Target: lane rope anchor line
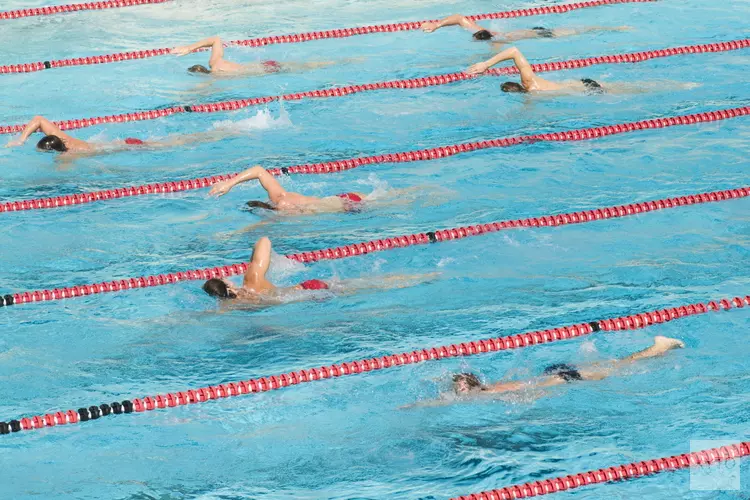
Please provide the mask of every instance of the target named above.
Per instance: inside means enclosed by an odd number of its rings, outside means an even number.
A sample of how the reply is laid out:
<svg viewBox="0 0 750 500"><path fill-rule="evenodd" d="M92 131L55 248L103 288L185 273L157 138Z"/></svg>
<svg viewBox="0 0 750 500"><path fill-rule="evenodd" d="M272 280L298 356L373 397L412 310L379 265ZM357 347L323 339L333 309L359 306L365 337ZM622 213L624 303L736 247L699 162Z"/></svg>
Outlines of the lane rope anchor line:
<svg viewBox="0 0 750 500"><path fill-rule="evenodd" d="M233 111L278 101L295 101L305 99L343 97L363 92L398 89L402 90L423 88L444 85L478 78L483 75L472 75L462 72L415 78L362 84L293 93L187 106L181 105L151 110L88 118L56 121L54 123L63 130L72 130L107 124L154 120L186 112L203 113L212 113ZM742 39L709 44L685 46L631 53L599 56L564 61L534 64L532 66L536 72L549 72L576 69L604 64L641 63L652 59L683 55L713 53L745 49L750 46L750 39ZM518 70L513 66L487 70L484 75L495 76L517 74ZM9 134L21 132L25 128L25 124L0 126L0 134Z"/></svg>
<svg viewBox="0 0 750 500"><path fill-rule="evenodd" d="M268 169L272 175L314 174L336 173L367 165L437 160L455 155L489 148L508 147L536 142L557 142L578 141L601 138L614 135L642 130L651 130L675 126L720 121L744 116L750 114L749 106L688 115L676 116L559 132L519 136L443 146L428 149L394 153L390 153L325 162ZM218 182L230 179L239 173L230 173L201 178L116 188L84 193L0 203L0 212L14 212L34 210L60 208L108 200L112 200L145 195L174 193L206 188Z"/></svg>
<svg viewBox="0 0 750 500"><path fill-rule="evenodd" d="M303 263L349 258L376 252L423 244L444 242L516 228L554 227L592 222L606 219L626 217L661 210L691 205L740 199L750 196L750 186L725 190L642 202L583 211L474 225L385 238L327 249L290 254L284 257ZM109 281L100 283L11 294L5 295L0 302L0 307L13 305L53 301L90 295L116 292L179 283L192 280L205 280L242 274L246 272L248 266L244 262L230 265Z"/></svg>
<svg viewBox="0 0 750 500"><path fill-rule="evenodd" d="M0 435L23 431L96 420L104 416L149 411L205 402L216 399L276 390L313 381L365 373L400 366L463 356L471 356L513 349L517 349L585 336L598 331L618 331L643 329L650 326L710 312L725 311L750 305L750 296L685 305L574 325L501 337L421 349L396 354L302 370L244 381L226 383L178 392L155 395L69 410L0 422Z"/></svg>
<svg viewBox="0 0 750 500"><path fill-rule="evenodd" d="M39 7L0 12L0 20L17 19L29 17L93 10L100 10L154 4L158 4L168 2L173 0L107 0L103 1ZM32 69L30 68L39 63L34 63L34 65L17 65L22 68L29 66L29 71L3 71L0 67L0 73L9 72L22 72L37 71L41 69L49 69L50 65L44 68Z"/></svg>
<svg viewBox="0 0 750 500"><path fill-rule="evenodd" d="M378 33L389 33L416 30L426 21L412 21L399 23L337 29L279 36L274 36L252 39L230 41L225 45L232 46L259 47L276 44L297 43ZM112 63L130 60L143 59L170 54L171 48L159 48L102 55L28 63L0 66L0 73L26 73L40 71L46 69ZM562 14L581 9L618 4L641 3L650 3L658 0L597 0L570 4L489 13L467 16L470 20L503 19L553 14Z"/></svg>

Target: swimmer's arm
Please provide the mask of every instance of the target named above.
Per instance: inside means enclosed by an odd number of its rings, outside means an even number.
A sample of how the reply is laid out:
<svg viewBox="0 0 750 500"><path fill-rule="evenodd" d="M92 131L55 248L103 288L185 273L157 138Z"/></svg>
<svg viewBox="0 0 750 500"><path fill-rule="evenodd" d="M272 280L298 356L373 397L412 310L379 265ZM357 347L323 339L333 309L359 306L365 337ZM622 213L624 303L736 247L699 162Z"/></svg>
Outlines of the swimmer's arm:
<svg viewBox="0 0 750 500"><path fill-rule="evenodd" d="M510 47L494 56L485 62L475 64L468 69L468 74L477 74L484 73L486 70L499 63L508 60L512 60L519 71L523 82L525 83L535 77L533 70L530 64L520 51L515 47Z"/></svg>
<svg viewBox="0 0 750 500"><path fill-rule="evenodd" d="M488 393L497 394L502 393L513 392L518 391L524 388L529 383L520 381L515 381L513 382L502 382L489 385L485 388L483 392Z"/></svg>
<svg viewBox="0 0 750 500"><path fill-rule="evenodd" d="M420 401L399 407L398 410L405 410L419 408L431 407L435 407L446 406L458 402L457 400L437 399L433 400Z"/></svg>
<svg viewBox="0 0 750 500"><path fill-rule="evenodd" d="M259 164L246 170L229 180L217 183L213 186L209 194L216 196L221 196L229 192L232 188L241 183L256 179L259 180L262 186L267 192L270 199L274 202L286 192L276 179L262 167Z"/></svg>
<svg viewBox="0 0 750 500"><path fill-rule="evenodd" d="M428 33L432 32L443 27L458 25L467 30L472 31L480 31L484 29L479 25L460 14L455 14L450 16L449 16L436 23L432 22L423 23L421 27L422 30Z"/></svg>
<svg viewBox="0 0 750 500"><path fill-rule="evenodd" d="M591 27L577 28L556 28L552 30L555 37L572 36L594 32L609 31L618 31L622 32L627 31L631 31L633 28L629 26L607 27L601 26L589 26Z"/></svg>
<svg viewBox="0 0 750 500"><path fill-rule="evenodd" d="M41 130L46 135L54 135L64 140L70 140L71 138L66 134L56 125L42 116L35 116L26 126L20 138L11 145L20 145L24 144L31 134L39 130Z"/></svg>
<svg viewBox="0 0 750 500"><path fill-rule="evenodd" d="M201 48L211 47L211 54L209 62L209 66L213 67L216 64L224 59L224 49L222 41L217 35L213 37L210 37L195 43L191 45L173 48L172 53L179 55L184 55L195 51Z"/></svg>
<svg viewBox="0 0 750 500"><path fill-rule="evenodd" d="M261 237L254 246L253 253L243 280L244 285L253 285L265 279L265 276L270 266L271 254L272 245L270 239L266 237Z"/></svg>

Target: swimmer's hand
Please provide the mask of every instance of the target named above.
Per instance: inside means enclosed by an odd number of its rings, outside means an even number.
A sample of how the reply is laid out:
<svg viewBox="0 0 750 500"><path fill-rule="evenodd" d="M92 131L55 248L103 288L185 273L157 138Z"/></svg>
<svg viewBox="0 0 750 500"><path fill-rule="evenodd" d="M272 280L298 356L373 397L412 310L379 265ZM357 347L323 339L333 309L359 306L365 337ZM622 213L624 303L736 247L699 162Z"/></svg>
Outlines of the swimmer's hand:
<svg viewBox="0 0 750 500"><path fill-rule="evenodd" d="M24 142L20 139L16 139L18 140L13 140L8 142L5 147L8 148L15 147L23 145Z"/></svg>
<svg viewBox="0 0 750 500"><path fill-rule="evenodd" d="M435 31L438 27L439 23L433 22L426 22L421 25L421 27L422 31L426 33L431 33Z"/></svg>
<svg viewBox="0 0 750 500"><path fill-rule="evenodd" d="M192 52L189 46L179 46L181 47L176 47L172 49L171 49L170 53L179 56L183 56L188 54Z"/></svg>
<svg viewBox="0 0 750 500"><path fill-rule="evenodd" d="M232 180L227 180L214 184L209 193L209 196L213 196L218 197L222 196L228 193L234 186Z"/></svg>
<svg viewBox="0 0 750 500"><path fill-rule="evenodd" d="M466 73L472 75L481 74L485 72L489 69L489 65L485 62L480 62L469 67Z"/></svg>

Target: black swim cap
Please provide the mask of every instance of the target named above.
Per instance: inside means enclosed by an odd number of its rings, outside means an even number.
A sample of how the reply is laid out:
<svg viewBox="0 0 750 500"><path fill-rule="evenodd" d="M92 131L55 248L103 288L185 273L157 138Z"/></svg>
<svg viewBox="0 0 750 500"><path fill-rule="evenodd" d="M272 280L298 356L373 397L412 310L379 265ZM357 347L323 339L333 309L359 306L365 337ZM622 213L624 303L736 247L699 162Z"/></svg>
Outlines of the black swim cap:
<svg viewBox="0 0 750 500"><path fill-rule="evenodd" d="M268 210L276 210L276 208L272 205L266 202L259 201L255 200L251 200L246 203L249 208L260 208Z"/></svg>
<svg viewBox="0 0 750 500"><path fill-rule="evenodd" d="M192 67L188 68L188 72L195 73L201 73L208 74L212 72L207 68L205 66L201 65L197 64L199 65L190 66Z"/></svg>
<svg viewBox="0 0 750 500"><path fill-rule="evenodd" d="M63 140L57 136L53 135L48 135L43 138L37 143L37 148L43 151L53 151L64 152L68 150L68 149Z"/></svg>
<svg viewBox="0 0 750 500"><path fill-rule="evenodd" d="M501 85L501 89L503 92L520 93L524 93L528 92L522 85L514 82L506 82Z"/></svg>
<svg viewBox="0 0 750 500"><path fill-rule="evenodd" d="M481 30L479 31L478 31L473 34L473 38L481 41L490 40L493 36L491 32L487 30Z"/></svg>
<svg viewBox="0 0 750 500"><path fill-rule="evenodd" d="M236 298L236 294L230 291L228 287L224 281L220 279L216 278L212 278L205 282L202 288L209 296L225 299L229 298L230 299Z"/></svg>

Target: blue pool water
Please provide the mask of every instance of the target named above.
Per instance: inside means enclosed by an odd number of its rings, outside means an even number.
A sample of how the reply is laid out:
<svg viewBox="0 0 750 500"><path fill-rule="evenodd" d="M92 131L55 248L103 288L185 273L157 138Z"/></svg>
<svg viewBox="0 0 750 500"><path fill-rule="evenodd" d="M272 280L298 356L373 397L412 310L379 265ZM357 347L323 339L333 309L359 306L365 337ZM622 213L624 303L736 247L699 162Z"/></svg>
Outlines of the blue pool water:
<svg viewBox="0 0 750 500"><path fill-rule="evenodd" d="M749 371L747 339L750 309L726 313L705 315L634 332L610 333L513 352L436 362L203 404L4 436L0 440L1 498L231 499L236 498L439 498L687 451L691 440L748 440ZM311 278L341 280L440 271L438 278L416 286L286 305L257 312L219 312L197 282L0 310L0 420L239 380L378 355L576 323L729 296L750 294L750 200L745 199L557 229L521 230L304 266L275 258L271 279L286 286ZM56 210L1 214L0 292L12 293L245 261L256 238L268 234L279 255L437 228L578 210L748 185L749 121L741 119L565 144L540 143L478 152L430 162L368 166L341 174L284 178L285 188L313 195L376 191L381 200L363 213L269 219L240 209L248 199L262 199L260 186L247 184L216 201L202 191L127 199ZM155 121L89 128L72 133L83 139L153 138L225 127L244 132L225 141L174 150L129 152L62 163L27 146L0 150L0 202L233 172L253 163L276 167L530 133L562 130L748 105L747 50L552 73L549 79L590 78L607 82L649 82L651 93L534 99L500 93L497 77L419 90L373 92L337 99L301 101L214 115L186 115ZM204 54L0 77L0 124L21 123L38 113L56 119L96 116L181 104L202 103L457 71L490 56L489 50L457 29L427 35L414 32L227 51L233 61L335 60L343 64L307 73L213 80L188 75L184 68L207 60ZM180 0L170 4L2 22L3 64L185 44L216 33L232 39L554 4L514 0L500 5L474 0L277 2ZM532 63L745 38L750 10L744 1L668 1L587 9L564 15L490 22L494 29L631 25L634 31L517 43ZM528 393L508 401L462 403L434 408L400 409L446 391L452 372L475 371L486 381L527 378L556 362L586 363L625 355L648 346L655 334L681 338L687 348L629 369L627 376L557 388L535 401ZM558 494L558 498L746 498L750 479L745 462L742 492L690 491L688 471ZM43 1L9 0L2 10L47 4Z"/></svg>

